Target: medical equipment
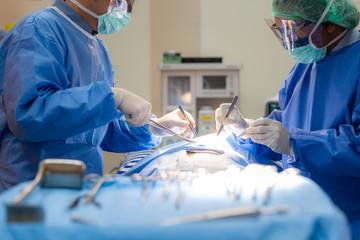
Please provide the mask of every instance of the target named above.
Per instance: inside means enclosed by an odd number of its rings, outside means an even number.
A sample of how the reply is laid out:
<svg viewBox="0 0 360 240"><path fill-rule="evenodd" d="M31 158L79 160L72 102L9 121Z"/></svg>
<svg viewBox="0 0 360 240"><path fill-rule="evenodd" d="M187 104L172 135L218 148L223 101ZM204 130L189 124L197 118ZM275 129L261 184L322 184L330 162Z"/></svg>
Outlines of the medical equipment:
<svg viewBox="0 0 360 240"><path fill-rule="evenodd" d="M267 117L271 112L275 110L279 110L280 109L279 100L279 96L278 94L274 96L265 100L265 106L264 117Z"/></svg>
<svg viewBox="0 0 360 240"><path fill-rule="evenodd" d="M45 188L71 188L78 189L82 188L83 184L83 177L85 170L85 164L81 161L76 160L54 159L47 159L40 162L39 169L37 174L33 182L29 185L23 189L23 190L13 203L15 205L17 205L35 189L39 185Z"/></svg>
<svg viewBox="0 0 360 240"><path fill-rule="evenodd" d="M201 97L215 96L220 97L228 97L236 94L237 90L236 87L236 83L232 77L226 74L208 74L201 76L201 80L196 83L196 87L198 96Z"/></svg>
<svg viewBox="0 0 360 240"><path fill-rule="evenodd" d="M270 200L271 194L273 191L273 190L278 183L280 179L281 176L288 175L300 175L300 170L296 168L288 168L279 173L279 177L269 186L268 185L267 190L264 198L263 199L263 205L267 205L268 204ZM270 167L269 165L268 167Z"/></svg>
<svg viewBox="0 0 360 240"><path fill-rule="evenodd" d="M196 141L194 140L189 139L182 136L183 135L178 134L170 129L159 123L158 123L152 119L149 119L149 123L148 124L153 127L157 128L166 132L170 134L175 137L179 138L185 141L192 143L196 143Z"/></svg>
<svg viewBox="0 0 360 240"><path fill-rule="evenodd" d="M89 193L84 195L81 195L75 198L72 202L69 207L69 209L73 209L77 207L80 201L84 196L85 198L84 205L85 205L91 202L92 203L98 207L102 207L101 206L94 198L94 197L102 185L106 182L114 182L115 180L115 175L119 170L121 167L123 163L122 162L118 164L117 164L110 168L106 174L103 177L97 174L89 174L85 177L85 181L88 182L93 182L94 184L91 189ZM75 217L73 218L76 218L72 220L74 220L79 219Z"/></svg>
<svg viewBox="0 0 360 240"><path fill-rule="evenodd" d="M77 197L73 200L68 208L71 209L73 209L77 207L79 203L82 198L88 196L86 195L81 195ZM100 204L93 198L90 202L94 204L95 206L100 207Z"/></svg>
<svg viewBox="0 0 360 240"><path fill-rule="evenodd" d="M200 176L197 171L181 171L178 167L178 169L169 171L165 170L156 173L150 176L144 176L137 174L131 175L131 179L137 181L142 181L143 184L140 199L141 203L145 203L149 188L153 186L153 183L157 181L161 181L165 180L166 182L162 193L160 199L161 202L164 203L168 196L172 182L175 181L177 182L177 195L175 203L176 208L180 208L183 201L183 198L185 193L183 189L181 184L183 180L192 181L192 179Z"/></svg>
<svg viewBox="0 0 360 240"><path fill-rule="evenodd" d="M226 114L225 119L229 117L237 102L238 98L238 97L239 96L235 95L228 110ZM221 133L224 127L224 126L222 123L217 133L217 136Z"/></svg>
<svg viewBox="0 0 360 240"><path fill-rule="evenodd" d="M222 103L231 101L234 95L238 95L240 85L239 83L240 79L239 72L242 68L241 64L202 63L200 63L188 63L184 64L165 64L159 65L159 70L161 70L162 84L162 116L176 109L180 104L197 120L196 129L199 134L201 133L200 128L201 124L199 114L199 112L203 106L209 106L213 109L216 109ZM215 130L215 122L213 122L209 128L206 124L207 129L211 128L211 130ZM213 121L214 117L210 120ZM173 143L177 141L172 141Z"/></svg>
<svg viewBox="0 0 360 240"><path fill-rule="evenodd" d="M219 219L239 217L253 216L262 215L276 214L280 214L288 212L288 208L289 207L285 206L265 207L261 208L250 206L242 206L238 207L211 211L204 213L196 214L189 216L169 219L165 220L162 226L170 226L191 223L205 221Z"/></svg>
<svg viewBox="0 0 360 240"><path fill-rule="evenodd" d="M94 220L92 220L82 217L79 215L75 213L74 213L72 214L71 215L71 219L76 222L85 224L99 227L103 227L102 224Z"/></svg>
<svg viewBox="0 0 360 240"><path fill-rule="evenodd" d="M43 189L34 193L34 199L44 196L43 203L44 209L47 215L43 224L7 224L4 219L4 207L0 207L0 230L2 239L25 239L29 236L42 236L51 234L53 239L69 239L79 233L87 239L93 239L95 235L102 239L122 238L127 239L224 239L265 239L269 240L290 239L302 240L315 238L320 239L327 235L329 240L350 239L348 232L348 224L344 215L329 199L317 185L305 178L297 176L288 176L279 181L270 204L266 207L288 206L288 213L267 215L255 215L247 217L237 217L192 223L169 227L160 226L165 220L237 207L251 206L264 209L260 202L252 203L245 191L240 200L232 201L226 196L226 190L221 182L216 179L194 179L190 187L185 180L182 186L185 194L180 210L176 207L175 202L178 194L175 180L169 192L167 201L163 203L159 201L165 184L165 180L156 182L149 188L147 202L144 204L139 201L142 186L140 181L133 181L128 177L118 176L115 183L108 185L106 191L101 192L101 196L104 201L101 208L90 206L82 206L73 211L66 211L68 197L75 197L80 191L58 189L50 191ZM21 190L21 185L13 188L0 196L0 203L12 198Z"/></svg>
<svg viewBox="0 0 360 240"><path fill-rule="evenodd" d="M183 115L185 119L189 122L190 128L194 135L194 137L198 137L197 133L192 123L187 115L185 111L181 105L179 105L179 109Z"/></svg>
<svg viewBox="0 0 360 240"><path fill-rule="evenodd" d="M44 214L42 208L38 206L20 205L21 202L32 192L33 192L38 185L44 188L69 188L80 189L83 185L83 177L85 170L85 164L81 161L76 160L54 159L47 159L40 162L38 171L34 181L23 189L13 202L12 204L7 205L7 222L41 222L44 218Z"/></svg>
<svg viewBox="0 0 360 240"><path fill-rule="evenodd" d="M90 174L85 177L86 181L88 181L95 182L89 193L86 196L84 202L85 205L89 203L94 201L94 198L96 194L99 190L102 185L106 182L114 182L115 180L115 176L122 164L123 163L120 163L115 165L111 168L108 171L104 176L101 176L97 174Z"/></svg>
<svg viewBox="0 0 360 240"><path fill-rule="evenodd" d="M215 122L215 112L212 106L202 106L199 111L198 114L198 119L197 124L199 133L202 134L215 130L216 127Z"/></svg>

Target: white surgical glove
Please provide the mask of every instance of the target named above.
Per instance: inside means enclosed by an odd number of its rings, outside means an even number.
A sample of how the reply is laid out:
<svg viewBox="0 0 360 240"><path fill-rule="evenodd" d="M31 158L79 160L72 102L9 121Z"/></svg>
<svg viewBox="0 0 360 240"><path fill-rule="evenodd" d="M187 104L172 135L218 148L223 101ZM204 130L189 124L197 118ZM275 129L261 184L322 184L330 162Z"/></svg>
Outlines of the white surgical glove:
<svg viewBox="0 0 360 240"><path fill-rule="evenodd" d="M193 134L190 128L189 122L186 120L179 109L177 109L157 119L152 119L155 121L175 132L187 138L192 138ZM149 129L152 134L152 135L159 136L171 136L171 135L157 128L150 126L149 125ZM194 127L195 127L195 122L191 114L185 111L190 120Z"/></svg>
<svg viewBox="0 0 360 240"><path fill-rule="evenodd" d="M266 118L261 118L256 120L251 123L249 128L246 129L246 135L254 141L254 142L265 145L272 149L273 151L281 154L294 155L292 149L290 142L290 132L284 127L282 123L277 121Z"/></svg>
<svg viewBox="0 0 360 240"><path fill-rule="evenodd" d="M224 123L224 129L228 131L231 131L238 135L244 132L244 130L248 127L251 120L244 118L237 107L235 106L230 115L228 118L225 118L228 110L231 104L229 103L224 103L220 105L220 107L216 109L215 114L216 127L218 131L222 123L223 125Z"/></svg>
<svg viewBox="0 0 360 240"><path fill-rule="evenodd" d="M150 116L152 107L150 103L144 99L131 92L124 89L118 88L112 88L113 94L114 92L115 105L117 109L125 114L126 119L131 126L138 127L142 126L148 123Z"/></svg>

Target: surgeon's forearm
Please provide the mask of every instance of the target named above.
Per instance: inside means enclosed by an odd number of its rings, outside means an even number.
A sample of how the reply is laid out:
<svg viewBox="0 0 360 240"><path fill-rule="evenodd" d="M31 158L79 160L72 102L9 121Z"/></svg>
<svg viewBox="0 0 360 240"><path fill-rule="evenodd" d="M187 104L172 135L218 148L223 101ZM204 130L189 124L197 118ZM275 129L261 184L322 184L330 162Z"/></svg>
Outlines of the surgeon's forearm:
<svg viewBox="0 0 360 240"><path fill-rule="evenodd" d="M106 124L115 118L117 114L114 104L113 96L110 88L107 82L96 82L88 86L68 89L63 91L59 91L44 97L38 97L31 103L24 105L19 105L13 113L8 115L9 127L16 137L24 141L37 142L35 141L62 140L71 137Z"/></svg>

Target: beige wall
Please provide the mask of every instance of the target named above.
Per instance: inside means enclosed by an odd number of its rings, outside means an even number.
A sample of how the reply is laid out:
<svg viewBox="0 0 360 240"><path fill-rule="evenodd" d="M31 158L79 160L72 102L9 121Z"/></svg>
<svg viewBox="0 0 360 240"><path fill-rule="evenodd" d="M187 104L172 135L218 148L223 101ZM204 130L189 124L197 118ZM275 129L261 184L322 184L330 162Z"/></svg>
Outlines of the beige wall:
<svg viewBox="0 0 360 240"><path fill-rule="evenodd" d="M4 25L10 23L15 23L21 19L23 17L28 14L32 12L40 9L49 5L49 0L0 0L0 29L4 29Z"/></svg>

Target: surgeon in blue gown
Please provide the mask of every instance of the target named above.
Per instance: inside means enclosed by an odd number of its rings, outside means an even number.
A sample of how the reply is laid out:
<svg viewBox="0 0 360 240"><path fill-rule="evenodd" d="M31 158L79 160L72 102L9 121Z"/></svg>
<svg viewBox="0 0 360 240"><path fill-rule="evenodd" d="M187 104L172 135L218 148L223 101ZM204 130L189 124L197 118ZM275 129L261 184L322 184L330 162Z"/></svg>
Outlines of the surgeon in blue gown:
<svg viewBox="0 0 360 240"><path fill-rule="evenodd" d="M318 184L344 212L348 217L353 233L353 239L360 239L360 33L355 29L359 21L359 12L352 0L272 0L272 11L274 19L267 20L272 30L284 46L289 55L297 62L279 92L279 101L281 110L275 110L266 118L251 120L243 117L236 108L230 118L224 120L225 129L233 131L238 137L239 150L246 149L255 155L265 157L274 160L282 160L283 168L297 168L301 170L302 175L307 176ZM230 104L222 104L216 111L216 122L220 125ZM240 135L247 136L245 141Z"/></svg>
<svg viewBox="0 0 360 240"><path fill-rule="evenodd" d="M56 0L51 6L31 14L19 21L0 43L0 193L21 182L33 179L36 174L39 162L44 159L53 158L83 160L86 165L86 173L103 173L103 150L114 152L127 152L153 148L160 143L163 132L149 129L148 122L150 117L185 136L192 137L188 122L182 116L178 110L157 119L151 113L151 104L140 97L124 89L114 87L114 76L111 61L107 50L102 40L97 37L97 33L110 34L120 31L130 21L134 0L104 0L100 1L90 0Z"/></svg>

